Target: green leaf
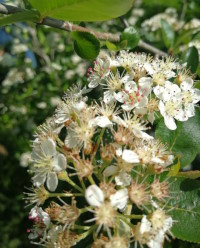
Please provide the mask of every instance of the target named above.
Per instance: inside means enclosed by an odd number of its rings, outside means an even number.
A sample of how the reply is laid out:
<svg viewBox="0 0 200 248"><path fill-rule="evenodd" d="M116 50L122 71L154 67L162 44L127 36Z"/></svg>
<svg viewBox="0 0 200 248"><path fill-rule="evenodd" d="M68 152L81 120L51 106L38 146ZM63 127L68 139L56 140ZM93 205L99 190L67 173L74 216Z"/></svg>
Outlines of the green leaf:
<svg viewBox="0 0 200 248"><path fill-rule="evenodd" d="M40 20L40 16L38 12L33 10L34 11L30 10L26 10L24 11L23 11L16 13L5 16L0 18L0 27L3 26L14 23L19 22L29 21L38 22Z"/></svg>
<svg viewBox="0 0 200 248"><path fill-rule="evenodd" d="M36 0L30 0L30 2L34 8L38 10L41 13L42 17L50 16L51 17L62 19L70 21L102 21L112 19L120 16L125 14L132 6L134 0L122 0L124 1L118 0L113 1L107 0L44 0L40 1Z"/></svg>
<svg viewBox="0 0 200 248"><path fill-rule="evenodd" d="M171 166L169 171L168 176L175 176L179 173L180 167L180 159L178 156L177 161L177 163Z"/></svg>
<svg viewBox="0 0 200 248"><path fill-rule="evenodd" d="M200 178L200 171L198 170L194 170L196 171L189 171L183 172L179 172L177 176L179 177L183 177L187 178L194 179Z"/></svg>
<svg viewBox="0 0 200 248"><path fill-rule="evenodd" d="M112 51L117 51L115 52L122 50L120 49L125 49L127 46L127 42L128 44L127 40L123 40L125 41L121 41L120 43L113 43L109 41L106 41L106 45L109 50Z"/></svg>
<svg viewBox="0 0 200 248"><path fill-rule="evenodd" d="M85 59L93 59L97 57L99 53L100 49L100 43L98 39L93 35L89 33L83 32L74 32L76 31L72 32L72 36L74 39L74 48L77 54L81 57Z"/></svg>
<svg viewBox="0 0 200 248"><path fill-rule="evenodd" d="M200 243L200 194L199 196L200 188L200 182L195 180L182 178L176 178L174 182L171 185L171 191L175 193L174 197L169 203L167 207L171 210L174 206L174 209L168 213L173 217L173 219L178 222L175 222L171 230L175 237L192 242Z"/></svg>
<svg viewBox="0 0 200 248"><path fill-rule="evenodd" d="M136 47L140 39L140 36L137 30L133 27L129 27L127 28L122 32L121 37L121 41L127 40L127 47L128 49L132 49Z"/></svg>
<svg viewBox="0 0 200 248"><path fill-rule="evenodd" d="M159 122L158 126L157 126L155 134L156 138L160 139L163 143L167 143L169 148L175 155L180 156L180 163L181 167L184 167L190 164L194 159L198 152L200 148L200 109L196 108L194 117L189 118L189 120L185 122L177 122L177 129L173 131L168 129L165 125L163 119Z"/></svg>
<svg viewBox="0 0 200 248"><path fill-rule="evenodd" d="M175 33L171 25L169 25L169 23L167 21L163 20L161 20L161 28L162 36L164 43L167 48L173 47L175 40Z"/></svg>
<svg viewBox="0 0 200 248"><path fill-rule="evenodd" d="M191 72L194 73L196 72L199 64L199 59L198 50L193 46L194 47L189 47L185 54L183 56L183 61L186 62L187 62L187 68L190 69Z"/></svg>

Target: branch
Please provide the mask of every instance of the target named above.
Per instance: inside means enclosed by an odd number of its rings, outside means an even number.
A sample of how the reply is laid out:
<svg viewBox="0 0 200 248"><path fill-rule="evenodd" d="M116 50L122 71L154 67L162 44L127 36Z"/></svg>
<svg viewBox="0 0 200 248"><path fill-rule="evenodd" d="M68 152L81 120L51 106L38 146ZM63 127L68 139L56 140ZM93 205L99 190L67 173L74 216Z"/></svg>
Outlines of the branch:
<svg viewBox="0 0 200 248"><path fill-rule="evenodd" d="M64 21L48 17L45 17L41 22L36 24L43 25L44 25L59 29L70 32L73 31L78 31L90 33L94 35L97 38L101 40L108 40L112 42L119 42L120 40L120 35L102 32L98 32L91 29L86 28ZM160 50L141 40L140 39L138 46L155 54L157 54L164 57L168 56L168 54ZM24 9L4 4L0 4L0 14L6 14L6 15L10 14L24 11ZM123 22L125 26L129 25L122 19Z"/></svg>

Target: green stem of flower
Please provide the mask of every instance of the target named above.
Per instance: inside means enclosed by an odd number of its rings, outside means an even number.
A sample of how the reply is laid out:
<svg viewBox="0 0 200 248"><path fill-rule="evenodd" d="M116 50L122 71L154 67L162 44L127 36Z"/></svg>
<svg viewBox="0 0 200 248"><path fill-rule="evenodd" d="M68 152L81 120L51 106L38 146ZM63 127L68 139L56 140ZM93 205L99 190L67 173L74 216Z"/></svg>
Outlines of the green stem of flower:
<svg viewBox="0 0 200 248"><path fill-rule="evenodd" d="M122 215L126 218L131 219L142 219L143 215L138 215L132 214L130 215Z"/></svg>
<svg viewBox="0 0 200 248"><path fill-rule="evenodd" d="M90 228L90 226L83 226L75 224L74 223L73 229L85 230L89 230Z"/></svg>
<svg viewBox="0 0 200 248"><path fill-rule="evenodd" d="M91 208L93 207L90 206L80 209L79 210L80 215L81 214L89 211L89 209L93 209Z"/></svg>
<svg viewBox="0 0 200 248"><path fill-rule="evenodd" d="M81 240L90 235L97 227L97 225L93 225L95 226L91 226L89 230L79 235L78 240Z"/></svg>
<svg viewBox="0 0 200 248"><path fill-rule="evenodd" d="M82 193L84 193L82 188L81 188L77 185L68 177L66 181L72 186L76 189Z"/></svg>
<svg viewBox="0 0 200 248"><path fill-rule="evenodd" d="M95 185L96 184L91 175L87 177L89 178L88 179L90 183Z"/></svg>
<svg viewBox="0 0 200 248"><path fill-rule="evenodd" d="M98 149L104 133L105 132L105 128L102 128L101 132L98 138L95 149L92 155L92 159L91 159L92 161L92 163L95 158L96 153Z"/></svg>

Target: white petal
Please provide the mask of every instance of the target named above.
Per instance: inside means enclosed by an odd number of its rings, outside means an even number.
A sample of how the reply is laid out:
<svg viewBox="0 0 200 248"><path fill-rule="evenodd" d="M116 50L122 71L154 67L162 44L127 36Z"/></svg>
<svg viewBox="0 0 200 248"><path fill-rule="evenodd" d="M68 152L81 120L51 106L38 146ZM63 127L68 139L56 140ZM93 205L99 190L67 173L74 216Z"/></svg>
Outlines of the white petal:
<svg viewBox="0 0 200 248"><path fill-rule="evenodd" d="M48 139L47 139L41 142L41 148L43 152L46 155L44 156L51 157L53 156L56 155L57 151L56 150L56 145L54 141L50 138Z"/></svg>
<svg viewBox="0 0 200 248"><path fill-rule="evenodd" d="M114 91L114 96L116 100L122 103L124 103L124 102L126 99L126 94L124 92L120 92L116 93Z"/></svg>
<svg viewBox="0 0 200 248"><path fill-rule="evenodd" d="M114 100L115 102L114 91L108 90L109 91L105 91L104 94L104 99L103 99L106 104L112 103Z"/></svg>
<svg viewBox="0 0 200 248"><path fill-rule="evenodd" d="M44 175L37 175L33 177L33 182L34 186L39 187L43 184L44 184L44 183L46 179L46 174L42 174Z"/></svg>
<svg viewBox="0 0 200 248"><path fill-rule="evenodd" d="M159 103L159 109L162 116L166 115L165 114L165 106L163 102L161 100Z"/></svg>
<svg viewBox="0 0 200 248"><path fill-rule="evenodd" d="M186 115L182 109L178 109L180 110L176 112L178 113L173 117L176 119L180 121L184 121L188 120L188 116Z"/></svg>
<svg viewBox="0 0 200 248"><path fill-rule="evenodd" d="M93 124L94 126L98 126L102 128L112 126L112 122L107 118L109 117L103 116L99 116L94 119Z"/></svg>
<svg viewBox="0 0 200 248"><path fill-rule="evenodd" d="M190 78L188 78L184 80L180 85L180 86L183 91L187 91L191 89L193 85L193 80Z"/></svg>
<svg viewBox="0 0 200 248"><path fill-rule="evenodd" d="M107 177L111 176L115 174L116 174L117 170L117 166L111 165L109 166L103 171L103 175Z"/></svg>
<svg viewBox="0 0 200 248"><path fill-rule="evenodd" d="M72 148L77 146L79 141L78 140L76 137L75 132L73 130L69 129L68 130L68 135L66 137L64 142L65 144L68 148Z"/></svg>
<svg viewBox="0 0 200 248"><path fill-rule="evenodd" d="M129 111L133 109L135 106L136 105L127 103L123 105L122 104L122 108L126 111Z"/></svg>
<svg viewBox="0 0 200 248"><path fill-rule="evenodd" d="M66 169L66 165L67 165L66 161L66 157L62 154L58 154L58 155L54 157L53 165L54 171L58 172Z"/></svg>
<svg viewBox="0 0 200 248"><path fill-rule="evenodd" d="M164 237L165 239L165 234L163 230L162 229L158 231L155 236L152 236L152 237L148 243L147 243L149 248L161 248L163 247Z"/></svg>
<svg viewBox="0 0 200 248"><path fill-rule="evenodd" d="M193 103L196 103L200 101L200 90L198 89L193 89L194 91L193 95L194 93L193 98Z"/></svg>
<svg viewBox="0 0 200 248"><path fill-rule="evenodd" d="M85 192L85 197L88 203L92 206L99 207L104 201L104 195L102 190L96 185L92 185L88 187Z"/></svg>
<svg viewBox="0 0 200 248"><path fill-rule="evenodd" d="M130 81L130 82L125 83L125 87L124 87L126 91L130 92L130 93L135 91L138 90L136 83L134 81Z"/></svg>
<svg viewBox="0 0 200 248"><path fill-rule="evenodd" d="M148 98L145 96L142 98L141 99L139 102L138 107L142 107L143 108L144 106L145 108L148 103Z"/></svg>
<svg viewBox="0 0 200 248"><path fill-rule="evenodd" d="M47 175L47 182L46 180L47 187L51 192L52 190L52 192L56 190L58 184L58 180L57 176L55 172L49 172Z"/></svg>
<svg viewBox="0 0 200 248"><path fill-rule="evenodd" d="M119 157L122 156L122 148L118 148L116 151L116 155Z"/></svg>
<svg viewBox="0 0 200 248"><path fill-rule="evenodd" d="M131 175L130 175L124 171L123 171L119 173L118 176L115 177L115 179L116 185L121 186L129 186L132 180Z"/></svg>
<svg viewBox="0 0 200 248"><path fill-rule="evenodd" d="M164 121L166 126L171 130L175 130L177 128L174 118L167 115L164 115Z"/></svg>
<svg viewBox="0 0 200 248"><path fill-rule="evenodd" d="M98 77L95 77L94 79L94 76L88 85L89 88L94 88L98 86L101 81Z"/></svg>
<svg viewBox="0 0 200 248"><path fill-rule="evenodd" d="M127 188L125 188L120 190L119 190L114 194L110 196L111 205L114 207L119 208L117 209L122 210L126 207L128 199L128 192Z"/></svg>
<svg viewBox="0 0 200 248"><path fill-rule="evenodd" d="M49 227L50 223L50 218L48 214L46 212L42 211L42 219L43 223L47 226L45 227Z"/></svg>
<svg viewBox="0 0 200 248"><path fill-rule="evenodd" d="M141 221L140 232L142 234L146 232L150 232L151 230L151 222L148 220L147 219L146 215L144 215Z"/></svg>
<svg viewBox="0 0 200 248"><path fill-rule="evenodd" d="M135 128L133 128L133 133L136 137L141 138L147 140L154 139L153 136L147 134L147 133Z"/></svg>
<svg viewBox="0 0 200 248"><path fill-rule="evenodd" d="M73 103L73 108L78 111L81 111L86 108L87 105L86 104L84 101L79 101L81 102L78 102L74 104Z"/></svg>
<svg viewBox="0 0 200 248"><path fill-rule="evenodd" d="M124 149L126 150L123 151L122 158L122 159L128 163L138 163L139 161L138 155L136 153L131 150Z"/></svg>
<svg viewBox="0 0 200 248"><path fill-rule="evenodd" d="M136 108L134 111L135 114L138 115L143 115L147 114L147 108L143 107L145 108L140 107L142 108Z"/></svg>
<svg viewBox="0 0 200 248"><path fill-rule="evenodd" d="M148 115L148 121L152 124L153 124L155 119L154 112L149 112Z"/></svg>
<svg viewBox="0 0 200 248"><path fill-rule="evenodd" d="M164 91L164 87L157 85L157 86L153 88L153 91L156 96L161 99L162 99L162 95Z"/></svg>
<svg viewBox="0 0 200 248"><path fill-rule="evenodd" d="M124 120L118 116L113 115L115 116L112 117L113 122L117 123L117 124L122 126L127 127L127 126Z"/></svg>
<svg viewBox="0 0 200 248"><path fill-rule="evenodd" d="M153 81L154 80L150 77L144 77L140 78L138 82L139 82L139 86L141 86L143 88L148 88L152 85Z"/></svg>
<svg viewBox="0 0 200 248"><path fill-rule="evenodd" d="M185 105L185 113L187 117L191 117L195 115L195 108L193 103Z"/></svg>

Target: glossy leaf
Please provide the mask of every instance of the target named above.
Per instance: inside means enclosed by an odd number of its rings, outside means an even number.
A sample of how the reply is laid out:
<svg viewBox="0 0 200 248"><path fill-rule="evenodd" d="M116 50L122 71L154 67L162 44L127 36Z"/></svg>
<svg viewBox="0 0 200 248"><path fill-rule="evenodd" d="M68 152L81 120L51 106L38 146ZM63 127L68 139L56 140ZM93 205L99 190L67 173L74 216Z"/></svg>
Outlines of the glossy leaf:
<svg viewBox="0 0 200 248"><path fill-rule="evenodd" d="M113 1L107 0L84 0L86 1L80 0L44 0L40 1L36 0L30 0L30 2L34 8L38 10L41 13L42 17L50 16L51 17L62 19L70 21L102 21L112 19L120 16L125 14L132 6L134 0L122 0L124 1L118 0Z"/></svg>
<svg viewBox="0 0 200 248"><path fill-rule="evenodd" d="M180 167L180 159L178 156L177 161L174 165L171 166L169 171L168 176L175 176L179 173Z"/></svg>
<svg viewBox="0 0 200 248"><path fill-rule="evenodd" d="M121 41L120 43L113 43L109 41L106 41L106 45L109 50L112 51L117 51L115 52L122 50L120 49L125 49L127 46L127 42L128 44L127 40L123 40L125 41Z"/></svg>
<svg viewBox="0 0 200 248"><path fill-rule="evenodd" d="M140 36L137 30L133 27L129 27L127 28L122 32L121 37L121 41L122 41L126 40L127 42L127 49L132 49L136 47L140 39Z"/></svg>
<svg viewBox="0 0 200 248"><path fill-rule="evenodd" d="M188 50L186 52L183 56L183 61L186 62L187 62L187 68L190 69L191 72L194 73L196 72L199 64L199 58L198 51L195 46L188 48Z"/></svg>
<svg viewBox="0 0 200 248"><path fill-rule="evenodd" d="M38 12L37 11L27 10L25 11L23 11L16 13L1 17L0 20L0 27L3 26L14 23L19 22L30 21L39 22L40 18L40 16Z"/></svg>
<svg viewBox="0 0 200 248"><path fill-rule="evenodd" d="M169 150L171 150L175 155L180 156L180 163L181 167L184 167L190 164L194 159L200 148L200 112L199 108L196 108L195 112L195 116L190 118L188 121L184 122L177 122L177 129L173 131L168 129L165 125L163 120L160 121L157 127L155 132L156 138L159 138L163 143L167 143L168 145Z"/></svg>
<svg viewBox="0 0 200 248"><path fill-rule="evenodd" d="M198 170L194 170L196 171L191 171L179 172L177 176L183 177L187 178L194 179L200 178L200 171Z"/></svg>
<svg viewBox="0 0 200 248"><path fill-rule="evenodd" d="M74 39L74 48L77 54L81 57L85 59L93 59L97 57L99 53L100 49L100 43L98 39L93 35L89 33L83 32L72 32L72 36Z"/></svg>
<svg viewBox="0 0 200 248"><path fill-rule="evenodd" d="M161 20L161 28L162 36L164 43L167 48L173 47L175 40L175 33L173 29L169 23L167 21L163 20Z"/></svg>
<svg viewBox="0 0 200 248"><path fill-rule="evenodd" d="M173 219L178 222L175 222L171 230L175 237L192 242L200 243L200 194L199 196L200 188L200 182L196 180L181 178L177 178L171 185L171 191L176 193L173 199L169 203L167 207L168 209L172 209L174 206L174 209L168 213L173 217Z"/></svg>

